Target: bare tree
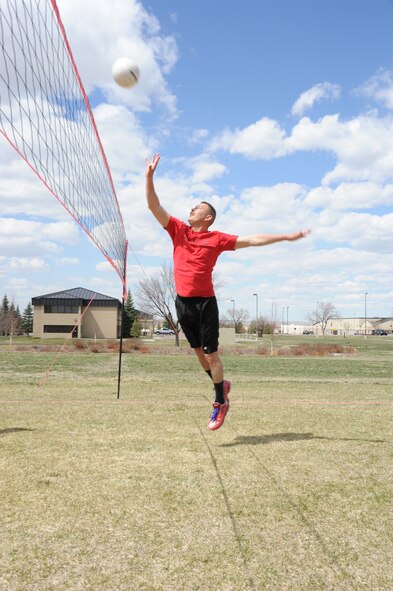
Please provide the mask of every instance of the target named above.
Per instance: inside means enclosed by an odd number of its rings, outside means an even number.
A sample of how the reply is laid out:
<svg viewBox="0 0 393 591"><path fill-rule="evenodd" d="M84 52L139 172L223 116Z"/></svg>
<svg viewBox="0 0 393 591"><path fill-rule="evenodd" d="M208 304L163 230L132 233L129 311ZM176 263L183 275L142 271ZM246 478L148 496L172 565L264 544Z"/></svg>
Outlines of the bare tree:
<svg viewBox="0 0 393 591"><path fill-rule="evenodd" d="M162 318L166 321L168 326L175 332L176 346L180 346L179 335L180 329L177 321L174 315L176 292L174 283L173 270L172 266L164 263L159 273L153 276L144 279L140 281L137 289L138 307Z"/></svg>
<svg viewBox="0 0 393 591"><path fill-rule="evenodd" d="M220 322L221 326L231 326L235 328L235 333L240 333L244 331L244 323L249 317L248 311L244 309L239 309L231 308L226 310L226 312L221 323Z"/></svg>
<svg viewBox="0 0 393 591"><path fill-rule="evenodd" d="M333 304L329 302L318 302L316 310L311 313L309 317L312 323L317 325L316 328L318 334L318 326L320 324L323 336L325 335L326 329L328 322L331 318L336 318L340 316L340 315Z"/></svg>
<svg viewBox="0 0 393 591"><path fill-rule="evenodd" d="M278 324L278 308L276 303L272 302L271 310L269 315L267 317L266 327L269 332L270 336L270 340L271 356L273 356L274 352L274 344L273 340L274 334Z"/></svg>

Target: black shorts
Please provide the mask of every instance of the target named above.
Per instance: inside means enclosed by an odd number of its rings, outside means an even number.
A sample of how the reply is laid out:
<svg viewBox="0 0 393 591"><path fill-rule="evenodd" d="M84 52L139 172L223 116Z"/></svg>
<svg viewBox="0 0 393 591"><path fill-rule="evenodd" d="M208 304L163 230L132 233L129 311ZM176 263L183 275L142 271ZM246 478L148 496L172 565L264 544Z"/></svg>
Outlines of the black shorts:
<svg viewBox="0 0 393 591"><path fill-rule="evenodd" d="M216 297L184 297L177 295L176 300L176 310L178 320L191 348L203 348L204 353L215 353L218 349L219 325L219 320L218 307Z"/></svg>

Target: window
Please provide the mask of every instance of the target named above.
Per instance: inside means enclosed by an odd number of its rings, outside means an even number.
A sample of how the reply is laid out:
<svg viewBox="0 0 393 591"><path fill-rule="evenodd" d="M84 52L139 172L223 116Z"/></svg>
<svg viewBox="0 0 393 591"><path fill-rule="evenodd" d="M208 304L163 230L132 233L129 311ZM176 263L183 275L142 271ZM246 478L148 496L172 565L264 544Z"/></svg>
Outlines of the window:
<svg viewBox="0 0 393 591"><path fill-rule="evenodd" d="M44 305L44 313L63 313L78 314L78 305L68 304L63 305L57 304L53 305Z"/></svg>
<svg viewBox="0 0 393 591"><path fill-rule="evenodd" d="M69 333L73 330L74 326L75 325L44 325L44 333ZM77 330L76 328L75 331Z"/></svg>

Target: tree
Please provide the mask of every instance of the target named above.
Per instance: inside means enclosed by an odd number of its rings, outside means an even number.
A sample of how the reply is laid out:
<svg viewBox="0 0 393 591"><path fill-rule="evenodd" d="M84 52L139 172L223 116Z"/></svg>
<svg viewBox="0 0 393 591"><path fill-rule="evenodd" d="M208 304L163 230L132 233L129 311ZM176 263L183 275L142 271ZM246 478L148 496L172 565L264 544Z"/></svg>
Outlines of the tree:
<svg viewBox="0 0 393 591"><path fill-rule="evenodd" d="M318 325L321 325L322 334L325 335L327 324L330 319L336 317L340 316L335 307L332 303L328 302L318 302L316 310L311 313L309 317L312 323L317 325L316 328L318 334Z"/></svg>
<svg viewBox="0 0 393 591"><path fill-rule="evenodd" d="M14 334L21 335L23 334L22 321L22 317L19 306L18 304L15 309L15 325Z"/></svg>
<svg viewBox="0 0 393 591"><path fill-rule="evenodd" d="M132 325L130 332L130 336L134 338L139 338L141 335L141 327L137 319L135 319Z"/></svg>
<svg viewBox="0 0 393 591"><path fill-rule="evenodd" d="M176 293L174 282L173 270L172 266L164 263L159 273L150 277L145 278L139 282L138 291L138 299L141 308L152 313L162 318L169 328L173 330L175 334L176 346L180 346L179 335L180 330L178 323L174 316Z"/></svg>
<svg viewBox="0 0 393 591"><path fill-rule="evenodd" d="M258 338L263 336L265 332L269 335L268 327L269 329L267 319L263 316L258 316L258 318L256 321L255 319L250 322L248 330L249 334L253 334L257 333Z"/></svg>
<svg viewBox="0 0 393 591"><path fill-rule="evenodd" d="M0 308L0 334L1 336L5 336L9 334L9 310L10 306L9 304L9 300L6 294L3 297L2 302Z"/></svg>
<svg viewBox="0 0 393 591"><path fill-rule="evenodd" d="M271 356L275 355L274 354L274 342L273 340L276 328L278 323L277 319L278 315L278 310L276 302L272 302L271 308L270 315L268 315L266 319L265 332L270 335L270 340Z"/></svg>
<svg viewBox="0 0 393 591"><path fill-rule="evenodd" d="M22 328L24 333L28 334L33 332L33 308L29 301L23 313L22 318Z"/></svg>
<svg viewBox="0 0 393 591"><path fill-rule="evenodd" d="M130 290L128 290L126 300L124 304L123 323L122 337L129 337L131 333L131 329L136 319L137 311L134 306L133 301L132 295Z"/></svg>
<svg viewBox="0 0 393 591"><path fill-rule="evenodd" d="M9 309L8 333L10 336L10 344L12 344L12 340L13 336L21 334L21 317L18 305L16 308L13 302L11 302Z"/></svg>
<svg viewBox="0 0 393 591"><path fill-rule="evenodd" d="M222 326L229 325L235 327L235 333L238 334L245 332L244 325L245 321L248 319L249 315L247 310L243 309L236 309L232 307L232 308L227 309L221 324Z"/></svg>

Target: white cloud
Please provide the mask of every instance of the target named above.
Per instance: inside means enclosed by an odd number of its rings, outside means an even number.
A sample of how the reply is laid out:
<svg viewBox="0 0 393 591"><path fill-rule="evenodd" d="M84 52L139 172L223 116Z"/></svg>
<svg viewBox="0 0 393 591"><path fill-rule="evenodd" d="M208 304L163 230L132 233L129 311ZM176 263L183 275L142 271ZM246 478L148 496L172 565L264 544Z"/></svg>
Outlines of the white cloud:
<svg viewBox="0 0 393 591"><path fill-rule="evenodd" d="M379 206L384 206L393 205L393 184L381 185L371 182L364 182L362 183L343 183L334 188L323 186L310 190L305 200L306 204L312 207L323 208L329 208L337 210L351 210L367 209Z"/></svg>
<svg viewBox="0 0 393 591"><path fill-rule="evenodd" d="M136 0L117 0L115 6L106 0L59 0L58 5L81 77L88 94L95 86L103 90L111 102L122 102L137 111L150 111L153 101L161 105L173 117L177 112L176 98L170 91L163 75L171 71L178 59L178 51L175 38L161 34L159 21ZM123 90L114 83L111 76L111 65L118 57L127 56L135 60L141 71L140 82L131 90Z"/></svg>
<svg viewBox="0 0 393 591"><path fill-rule="evenodd" d="M233 131L227 130L222 133L212 140L209 149L213 151L220 150L225 150L232 154L241 154L247 158L260 159L269 159L285 155L287 152L284 141L285 137L285 132L276 121L265 117L243 129Z"/></svg>
<svg viewBox="0 0 393 591"><path fill-rule="evenodd" d="M365 213L350 212L338 218L336 224L324 228L320 227L317 235L333 243L338 243L342 242L350 244L354 249L367 250L365 251L380 253L380 255L391 253L392 249L392 234L393 214L387 214L382 216Z"/></svg>
<svg viewBox="0 0 393 591"><path fill-rule="evenodd" d="M149 157L154 150L151 140L147 137L134 113L123 105L111 105L103 103L96 107L94 114L106 155L115 184L133 182L135 174L139 174L144 171L145 163L145 158Z"/></svg>
<svg viewBox="0 0 393 591"><path fill-rule="evenodd" d="M339 115L329 115L314 123L308 118L304 118L293 128L291 137L287 141L292 150L326 150L336 155L338 162L334 169L325 174L321 183L328 184L340 181L368 181L381 182L392 178L393 154L393 119L389 117L382 118L373 113L352 118L347 121L340 121Z"/></svg>
<svg viewBox="0 0 393 591"><path fill-rule="evenodd" d="M287 134L277 121L264 118L242 129L233 131L226 130L212 140L209 147L211 151L226 151L232 154L240 154L246 158L268 160L300 152L313 151L329 152L337 158L337 165L325 174L321 182L326 185L343 181L369 181L381 183L391 180L393 176L393 117L381 117L372 112L342 121L338 114L324 116L316 122L305 116L292 128L291 133Z"/></svg>
<svg viewBox="0 0 393 591"><path fill-rule="evenodd" d="M12 218L1 218L2 231L0 238L0 255L23 257L48 255L55 256L59 254L61 250L57 243L71 245L77 243L79 238L76 224L72 222L56 222L47 224L29 220L23 220Z"/></svg>
<svg viewBox="0 0 393 591"><path fill-rule="evenodd" d="M29 215L40 217L62 219L68 219L69 214L62 208L54 197L27 165L6 142L0 142L0 189L1 215L14 215L18 214Z"/></svg>
<svg viewBox="0 0 393 591"><path fill-rule="evenodd" d="M78 258L74 257L61 257L56 260L56 265L59 266L77 265L81 262L80 261Z"/></svg>
<svg viewBox="0 0 393 591"><path fill-rule="evenodd" d="M196 144L207 138L209 134L209 130L205 129L197 129L192 132L191 139L189 140L191 144Z"/></svg>
<svg viewBox="0 0 393 591"><path fill-rule="evenodd" d="M222 176L229 171L227 167L218 161L214 161L211 157L207 158L203 155L198 157L187 160L185 162L186 167L191 169L193 173L191 181L194 185L198 185Z"/></svg>
<svg viewBox="0 0 393 591"><path fill-rule="evenodd" d="M358 94L367 96L382 104L388 109L393 110L393 72L385 69L380 69L377 74L369 79L355 91Z"/></svg>
<svg viewBox="0 0 393 591"><path fill-rule="evenodd" d="M291 111L294 116L301 116L307 110L311 109L314 104L324 99L328 99L333 100L339 98L341 90L339 86L328 82L324 82L316 85L301 94L300 96L294 104Z"/></svg>
<svg viewBox="0 0 393 591"><path fill-rule="evenodd" d="M95 265L95 269L101 272L107 273L113 271L113 268L111 264L106 260Z"/></svg>
<svg viewBox="0 0 393 591"><path fill-rule="evenodd" d="M41 258L37 257L12 257L0 256L0 271L4 270L10 272L40 272L48 270L48 266L45 260Z"/></svg>

